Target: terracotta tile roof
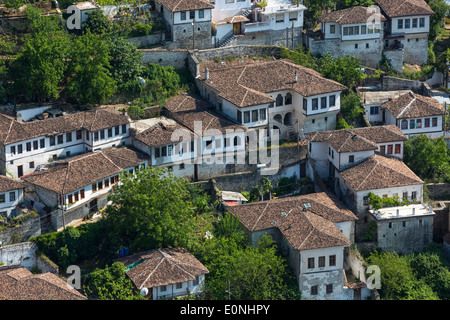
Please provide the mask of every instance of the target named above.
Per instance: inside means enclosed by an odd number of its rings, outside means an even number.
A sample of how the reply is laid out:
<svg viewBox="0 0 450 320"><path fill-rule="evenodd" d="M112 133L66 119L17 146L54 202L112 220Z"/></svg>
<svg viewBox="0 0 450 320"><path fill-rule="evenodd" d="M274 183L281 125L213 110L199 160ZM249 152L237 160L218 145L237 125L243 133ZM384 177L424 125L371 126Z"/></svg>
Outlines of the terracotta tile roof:
<svg viewBox="0 0 450 320"><path fill-rule="evenodd" d="M341 172L339 174L348 186L355 191L379 189L422 184L424 183L408 166L401 161L395 158L391 158L375 154L374 156L369 158L363 162Z"/></svg>
<svg viewBox="0 0 450 320"><path fill-rule="evenodd" d="M378 150L377 143L400 141L404 141L408 139L396 125L386 125L384 126L377 126L360 128L325 131L318 131L305 134L306 139L312 142L329 142L332 147L338 152L351 152L371 150Z"/></svg>
<svg viewBox="0 0 450 320"><path fill-rule="evenodd" d="M195 280L197 276L209 273L209 270L202 264L190 253L186 249L180 248L162 248L139 253L129 256L117 259L116 261L122 262L128 270L127 273L128 276L138 289L142 289L144 287L151 288L166 285Z"/></svg>
<svg viewBox="0 0 450 320"><path fill-rule="evenodd" d="M166 7L169 11L174 12L193 10L208 9L213 9L214 7L209 1L205 0L155 0Z"/></svg>
<svg viewBox="0 0 450 320"><path fill-rule="evenodd" d="M68 288L67 283L54 274L48 273L34 275L25 268L18 265L13 266L0 267L0 300L87 300L87 298L74 289Z"/></svg>
<svg viewBox="0 0 450 320"><path fill-rule="evenodd" d="M17 122L14 118L0 113L0 142L5 145L29 139L51 135L56 135L74 131L81 129L85 129L92 132L107 128L129 123L129 117L117 111L102 109L94 109L96 110L75 113L53 118L28 122Z"/></svg>
<svg viewBox="0 0 450 320"><path fill-rule="evenodd" d="M305 97L334 92L342 91L348 88L336 82L325 78L315 71L293 63L285 59L280 60L272 60L255 63L243 63L239 65L233 64L229 66L218 64L215 68L212 63L200 64L200 68L208 66L209 75L209 79L205 80L205 68L199 77L205 84L218 91L219 96L239 107L244 107L268 103L275 101L268 93L284 90L292 90L300 94ZM294 82L296 73L298 81Z"/></svg>
<svg viewBox="0 0 450 320"><path fill-rule="evenodd" d="M194 135L191 130L177 123L176 125L166 125L162 123L159 123L154 126L136 135L134 138L148 146L160 146L175 143L183 140L184 135L178 135L176 130L183 130L182 133L189 133L190 139L194 139Z"/></svg>
<svg viewBox="0 0 450 320"><path fill-rule="evenodd" d="M382 22L386 21L386 18L380 13L375 16L373 16L376 12L374 8L359 6L355 6L345 9L336 11L326 14L322 15L318 18L320 22L325 23L337 23L341 25L348 24L367 23L372 16ZM374 20L370 20L374 22Z"/></svg>
<svg viewBox="0 0 450 320"><path fill-rule="evenodd" d="M444 108L439 102L439 101L433 98L423 96L412 92L412 91L397 98L384 103L381 106L381 108L386 109L397 119L410 118L424 117L431 116L442 115L446 112Z"/></svg>
<svg viewBox="0 0 450 320"><path fill-rule="evenodd" d="M4 192L13 190L17 189L21 189L25 187L25 186L23 183L23 182L15 180L11 178L1 175L0 176L0 192Z"/></svg>
<svg viewBox="0 0 450 320"><path fill-rule="evenodd" d="M207 130L211 130L213 129L218 130L225 134L227 129L232 130L242 130L246 131L247 127L237 124L234 122L212 110L205 110L203 111L179 112L172 114L173 119L180 123L189 129L196 134L200 133L196 131L196 122L201 125L203 135Z"/></svg>
<svg viewBox="0 0 450 320"><path fill-rule="evenodd" d="M228 206L227 209L233 215L238 217L243 225L251 232L259 231L274 228L278 228L295 249L300 250L307 250L335 246L348 245L350 242L335 225L335 223L347 221L354 221L358 218L338 200L333 194L323 192L293 197L283 198L235 206ZM304 211L304 204L309 203L311 207Z"/></svg>
<svg viewBox="0 0 450 320"><path fill-rule="evenodd" d="M189 94L180 94L176 96L169 99L165 102L164 106L169 112L173 113L177 112L194 111L199 111L209 109L213 109L214 107L212 105L201 98L195 95Z"/></svg>
<svg viewBox="0 0 450 320"><path fill-rule="evenodd" d="M423 0L377 0L377 3L387 16L390 18L405 16L424 15L431 15L434 13L428 4Z"/></svg>
<svg viewBox="0 0 450 320"><path fill-rule="evenodd" d="M60 194L66 194L84 187L96 181L119 173L128 168L137 166L148 157L143 154L130 148L120 148L107 151L99 152L92 152L64 160L57 161L46 166L46 170L38 171L21 178L26 182Z"/></svg>
<svg viewBox="0 0 450 320"><path fill-rule="evenodd" d="M235 16L229 17L224 19L227 23L231 23L248 22L251 20L242 15L237 15Z"/></svg>

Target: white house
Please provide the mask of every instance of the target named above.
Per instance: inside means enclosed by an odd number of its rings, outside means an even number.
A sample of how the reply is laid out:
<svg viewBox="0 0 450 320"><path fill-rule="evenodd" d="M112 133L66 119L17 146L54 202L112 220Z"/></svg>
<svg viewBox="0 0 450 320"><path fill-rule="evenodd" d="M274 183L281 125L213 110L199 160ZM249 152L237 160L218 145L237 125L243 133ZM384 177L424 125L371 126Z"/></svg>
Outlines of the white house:
<svg viewBox="0 0 450 320"><path fill-rule="evenodd" d="M295 197L290 197L239 205L227 206L226 210L238 218L249 235L251 241L254 246L262 235L269 234L280 247L296 277L303 299L314 300L340 300L353 299L353 293L348 289L344 270L345 248L351 245L354 240L354 223L357 217L341 203L334 195L322 192Z"/></svg>
<svg viewBox="0 0 450 320"><path fill-rule="evenodd" d="M171 44L170 48L199 49L207 49L212 47L211 36L212 9L215 7L207 0L155 0L156 9L162 16L165 28L165 43Z"/></svg>
<svg viewBox="0 0 450 320"><path fill-rule="evenodd" d="M373 156L377 153L403 159L403 143L407 138L396 125L387 125L385 126L379 126L327 131L320 131L309 133L305 135L308 143L308 156L319 176L323 179L327 179L335 177L337 171L341 171L358 164Z"/></svg>
<svg viewBox="0 0 450 320"><path fill-rule="evenodd" d="M271 129L279 130L282 138L302 132L306 132L335 129L337 114L340 110L340 94L346 87L334 81L325 78L315 71L293 63L287 60L268 60L256 61L249 59L220 63L208 62L199 64L199 70L203 71L197 78L201 94L204 99L212 103L216 111L245 126L251 130L266 129L269 133Z"/></svg>
<svg viewBox="0 0 450 320"><path fill-rule="evenodd" d="M0 218L6 218L15 217L18 213L17 207L22 200L25 186L23 182L19 181L0 175Z"/></svg>
<svg viewBox="0 0 450 320"><path fill-rule="evenodd" d="M302 4L294 4L292 0L268 0L265 9L257 5L258 1L242 0L214 0L213 19L216 29L216 36L213 40L216 46L220 45L222 46L233 43L229 40L233 39L238 45L241 39L250 39L256 44L274 44L273 39L285 41L286 37L286 29L290 29L289 44L292 40L292 30L294 30L294 42L299 41L304 19L304 12L307 8ZM271 43L267 43L266 36L262 33L270 33Z"/></svg>
<svg viewBox="0 0 450 320"><path fill-rule="evenodd" d="M169 299L192 294L196 295L202 293L205 279L205 275L210 271L205 267L190 253L186 249L180 248L162 248L138 253L128 256L122 257L116 260L124 264L126 268L126 274L138 290L147 290L146 298L152 300Z"/></svg>
<svg viewBox="0 0 450 320"><path fill-rule="evenodd" d="M409 92L411 90L394 90L392 91L364 91L360 93L361 101L364 107L367 118L372 125L378 125L383 124L383 121L381 105L386 102L390 100L398 98L401 95Z"/></svg>
<svg viewBox="0 0 450 320"><path fill-rule="evenodd" d="M430 206L426 204L412 204L405 206L382 208L377 210L371 209L369 211L377 225L377 240L379 248L386 251L393 251L404 254L408 254L415 251L421 251L433 241L433 222L435 214Z"/></svg>
<svg viewBox="0 0 450 320"><path fill-rule="evenodd" d="M398 126L405 135L411 135L424 134L432 138L438 137L443 135L444 127L444 119L446 111L439 101L433 98L420 95L411 91L402 95L395 99L389 100L381 105L382 113L382 121L386 124L392 124Z"/></svg>
<svg viewBox="0 0 450 320"><path fill-rule="evenodd" d="M399 51L400 55L404 62L411 64L416 64L421 65L427 63L427 57L428 37L430 25L430 16L434 13L425 0L377 0L377 3L380 8L382 13L387 19L384 23L384 28L385 32L384 39L384 48L386 55L390 51Z"/></svg>
<svg viewBox="0 0 450 320"><path fill-rule="evenodd" d="M328 13L319 17L320 27L320 33L314 33L308 32L306 47L314 53L324 55L327 51L335 57L350 55L360 59L363 65L377 67L381 58L383 47L383 24L387 19L374 7L369 7L356 6Z"/></svg>
<svg viewBox="0 0 450 320"><path fill-rule="evenodd" d="M142 153L127 147L125 147L98 152L92 152L68 159L54 162L47 165L39 171L37 171L22 178L27 186L27 197L31 200L38 202L50 208L59 207L65 214L76 210L80 211L79 217L96 212L106 204L106 199L113 186L119 183L120 173L132 174L141 169L149 166L149 158Z"/></svg>
<svg viewBox="0 0 450 320"><path fill-rule="evenodd" d="M0 167L1 173L12 177L19 178L33 172L38 168L53 161L93 151L126 145L130 144L129 129L129 118L126 114L106 109L97 109L90 111L80 112L47 119L27 122L22 122L4 114L0 114Z"/></svg>

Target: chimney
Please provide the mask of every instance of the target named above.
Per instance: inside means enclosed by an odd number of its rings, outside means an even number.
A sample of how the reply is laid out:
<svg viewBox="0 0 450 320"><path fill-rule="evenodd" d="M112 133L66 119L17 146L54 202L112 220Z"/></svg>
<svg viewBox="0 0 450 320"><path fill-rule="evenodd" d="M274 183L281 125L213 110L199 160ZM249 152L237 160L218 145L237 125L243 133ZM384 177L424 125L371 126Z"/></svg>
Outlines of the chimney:
<svg viewBox="0 0 450 320"><path fill-rule="evenodd" d="M298 81L298 74L296 70L295 73L295 78L294 83L297 83Z"/></svg>
<svg viewBox="0 0 450 320"><path fill-rule="evenodd" d="M17 113L16 117L16 121L21 122L23 122L22 114L21 113Z"/></svg>
<svg viewBox="0 0 450 320"><path fill-rule="evenodd" d="M397 209L396 212L396 216L399 217L399 209Z"/></svg>
<svg viewBox="0 0 450 320"><path fill-rule="evenodd" d="M412 210L412 215L415 215L415 207L413 207Z"/></svg>
<svg viewBox="0 0 450 320"><path fill-rule="evenodd" d="M205 80L209 80L209 70L206 66L205 71Z"/></svg>

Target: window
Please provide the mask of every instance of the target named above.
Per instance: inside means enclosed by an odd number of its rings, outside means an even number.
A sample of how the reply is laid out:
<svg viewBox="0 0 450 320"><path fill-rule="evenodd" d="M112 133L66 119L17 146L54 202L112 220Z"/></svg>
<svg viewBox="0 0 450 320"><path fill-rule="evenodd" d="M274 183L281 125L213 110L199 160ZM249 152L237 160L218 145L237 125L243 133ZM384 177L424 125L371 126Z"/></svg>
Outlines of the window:
<svg viewBox="0 0 450 320"><path fill-rule="evenodd" d="M312 98L312 110L318 110L318 98L314 98L313 100Z"/></svg>
<svg viewBox="0 0 450 320"><path fill-rule="evenodd" d="M40 140L40 148L45 148L45 138L44 138Z"/></svg>
<svg viewBox="0 0 450 320"><path fill-rule="evenodd" d="M277 94L279 95L276 97L276 106L278 107L283 105L283 98L281 94Z"/></svg>
<svg viewBox="0 0 450 320"><path fill-rule="evenodd" d="M336 255L330 255L329 258L329 266L336 266Z"/></svg>
<svg viewBox="0 0 450 320"><path fill-rule="evenodd" d="M283 23L284 21L284 14L277 14L276 17L276 23Z"/></svg>
<svg viewBox="0 0 450 320"><path fill-rule="evenodd" d="M379 113L379 107L377 106L371 106L370 109L370 115L378 115Z"/></svg>
<svg viewBox="0 0 450 320"><path fill-rule="evenodd" d="M369 43L366 43L366 49L369 49Z"/></svg>
<svg viewBox="0 0 450 320"><path fill-rule="evenodd" d="M419 26L420 28L424 28L425 26L425 18L420 18L419 21Z"/></svg>
<svg viewBox="0 0 450 320"><path fill-rule="evenodd" d="M368 196L364 196L363 199L363 205L369 205L369 200Z"/></svg>
<svg viewBox="0 0 450 320"><path fill-rule="evenodd" d="M205 141L206 149L212 149L212 140L207 140L209 141Z"/></svg>
<svg viewBox="0 0 450 320"><path fill-rule="evenodd" d="M410 27L410 19L405 19L405 29L409 29Z"/></svg>
<svg viewBox="0 0 450 320"><path fill-rule="evenodd" d="M189 12L189 16L191 20L195 19L195 10L194 12L193 10Z"/></svg>
<svg viewBox="0 0 450 320"><path fill-rule="evenodd" d="M58 135L57 138L57 143L59 144L63 144L63 139L64 139L63 135Z"/></svg>
<svg viewBox="0 0 450 320"><path fill-rule="evenodd" d="M318 287L319 286L315 285L311 287L311 295L317 295L318 293Z"/></svg>
<svg viewBox="0 0 450 320"><path fill-rule="evenodd" d="M95 132L94 133L94 141L98 141L99 139L99 132L97 131Z"/></svg>
<svg viewBox="0 0 450 320"><path fill-rule="evenodd" d="M5 194L0 194L0 203L4 203L5 201Z"/></svg>
<svg viewBox="0 0 450 320"><path fill-rule="evenodd" d="M292 94L288 92L285 97L285 105L291 105L292 103Z"/></svg>
<svg viewBox="0 0 450 320"><path fill-rule="evenodd" d="M388 227L391 228L392 228L392 222L389 222L389 223Z"/></svg>
<svg viewBox="0 0 450 320"><path fill-rule="evenodd" d="M18 154L21 154L23 152L23 148L22 144L19 144L18 147Z"/></svg>
<svg viewBox="0 0 450 320"><path fill-rule="evenodd" d="M11 146L10 149L10 153L14 155L16 153L16 149L15 146Z"/></svg>
<svg viewBox="0 0 450 320"><path fill-rule="evenodd" d="M68 195L68 204L72 204L73 202L73 196L72 195Z"/></svg>
<svg viewBox="0 0 450 320"><path fill-rule="evenodd" d="M32 169L35 167L34 161L30 161L32 162L29 162L29 168Z"/></svg>
<svg viewBox="0 0 450 320"><path fill-rule="evenodd" d="M244 114L244 123L249 123L250 121L250 111L245 111Z"/></svg>
<svg viewBox="0 0 450 320"><path fill-rule="evenodd" d="M259 112L260 120L266 120L266 109L260 109Z"/></svg>
<svg viewBox="0 0 450 320"><path fill-rule="evenodd" d="M407 199L408 197L408 192L403 192L403 195L402 195L404 199Z"/></svg>
<svg viewBox="0 0 450 320"><path fill-rule="evenodd" d="M180 17L181 22L182 21L186 20L186 12L184 11L182 13L181 11Z"/></svg>
<svg viewBox="0 0 450 320"><path fill-rule="evenodd" d="M387 152L388 154L392 154L393 152L393 145L388 145L388 150L387 148L388 151Z"/></svg>
<svg viewBox="0 0 450 320"><path fill-rule="evenodd" d="M330 97L329 95L329 103L330 107L334 107L336 104L336 97L335 95L331 95Z"/></svg>
<svg viewBox="0 0 450 320"><path fill-rule="evenodd" d="M16 200L16 193L14 192L10 192L9 195L9 201L12 202Z"/></svg>
<svg viewBox="0 0 450 320"><path fill-rule="evenodd" d="M424 121L424 127L430 127L430 118L425 118Z"/></svg>
<svg viewBox="0 0 450 320"><path fill-rule="evenodd" d="M355 49L358 49L358 44L355 44Z"/></svg>
<svg viewBox="0 0 450 320"><path fill-rule="evenodd" d="M237 121L240 123L242 123L242 112L238 110L237 111Z"/></svg>
<svg viewBox="0 0 450 320"><path fill-rule="evenodd" d="M395 154L400 154L401 152L401 144L396 144L395 147Z"/></svg>
<svg viewBox="0 0 450 320"><path fill-rule="evenodd" d="M198 11L199 13L199 18L204 18L204 9L202 9Z"/></svg>
<svg viewBox="0 0 450 320"><path fill-rule="evenodd" d="M103 189L103 181L99 181L97 185L98 189L99 190Z"/></svg>
<svg viewBox="0 0 450 320"><path fill-rule="evenodd" d="M418 19L417 18L413 18L412 21L412 28L417 28L418 23Z"/></svg>
<svg viewBox="0 0 450 320"><path fill-rule="evenodd" d="M154 147L155 154L155 158L159 158L161 156L160 153L160 149L161 148L157 147L155 149Z"/></svg>
<svg viewBox="0 0 450 320"><path fill-rule="evenodd" d="M408 128L408 124L407 120L402 120L401 123L401 128L402 130L406 130Z"/></svg>
<svg viewBox="0 0 450 320"><path fill-rule="evenodd" d="M323 109L327 108L327 97L322 97L321 100L321 109Z"/></svg>
<svg viewBox="0 0 450 320"><path fill-rule="evenodd" d="M354 34L357 35L359 34L359 26L355 26L353 27L354 29Z"/></svg>
<svg viewBox="0 0 450 320"><path fill-rule="evenodd" d="M332 154L331 155L333 160L334 158L334 150L332 150Z"/></svg>
<svg viewBox="0 0 450 320"><path fill-rule="evenodd" d="M165 292L167 289L166 285L164 285L160 287L160 291L163 292Z"/></svg>
<svg viewBox="0 0 450 320"><path fill-rule="evenodd" d="M432 120L432 127L437 127L438 123L438 118L437 117L433 117Z"/></svg>
<svg viewBox="0 0 450 320"><path fill-rule="evenodd" d="M73 133L69 132L67 133L66 134L66 142L71 142L72 140L72 134Z"/></svg>
<svg viewBox="0 0 450 320"><path fill-rule="evenodd" d="M296 12L290 12L289 15L289 21L297 21L298 18L297 17L298 13Z"/></svg>
<svg viewBox="0 0 450 320"><path fill-rule="evenodd" d="M252 120L253 122L257 122L258 120L258 110L252 110Z"/></svg>
<svg viewBox="0 0 450 320"><path fill-rule="evenodd" d="M417 196L417 192L415 191L414 190L411 194L411 200L416 200Z"/></svg>
<svg viewBox="0 0 450 320"><path fill-rule="evenodd" d="M353 163L354 161L354 155L350 155L349 158L349 163Z"/></svg>
<svg viewBox="0 0 450 320"><path fill-rule="evenodd" d="M39 145L39 141L38 140L34 140L36 141L33 141L33 150L37 150Z"/></svg>
<svg viewBox="0 0 450 320"><path fill-rule="evenodd" d="M415 127L415 120L410 120L409 125L409 129L414 129Z"/></svg>
<svg viewBox="0 0 450 320"><path fill-rule="evenodd" d="M82 130L77 130L76 133L76 140L81 140L82 138Z"/></svg>
<svg viewBox="0 0 450 320"><path fill-rule="evenodd" d="M330 34L335 34L335 25L330 25Z"/></svg>
<svg viewBox="0 0 450 320"><path fill-rule="evenodd" d="M319 268L321 268L325 267L325 256L320 256L318 259L318 264Z"/></svg>
<svg viewBox="0 0 450 320"><path fill-rule="evenodd" d="M403 227L406 227L406 221L403 221L402 224Z"/></svg>
<svg viewBox="0 0 450 320"><path fill-rule="evenodd" d="M348 27L344 27L343 30L343 35L345 36L349 35L349 28Z"/></svg>
<svg viewBox="0 0 450 320"><path fill-rule="evenodd" d="M75 192L74 195L75 202L79 201L79 193L77 192Z"/></svg>
<svg viewBox="0 0 450 320"><path fill-rule="evenodd" d="M167 148L167 155L170 156L172 155L173 145L168 145Z"/></svg>
<svg viewBox="0 0 450 320"><path fill-rule="evenodd" d="M161 155L162 157L166 157L167 155L167 148L168 147L165 146L161 147Z"/></svg>
<svg viewBox="0 0 450 320"><path fill-rule="evenodd" d="M305 97L303 100L303 110L307 111L307 103L308 105L307 100Z"/></svg>
<svg viewBox="0 0 450 320"><path fill-rule="evenodd" d="M367 26L366 25L362 25L361 28L361 34L366 34L367 32Z"/></svg>
<svg viewBox="0 0 450 320"><path fill-rule="evenodd" d="M120 129L120 128L121 127L117 126L113 129L115 129L115 133L114 131L115 136L119 135Z"/></svg>
<svg viewBox="0 0 450 320"><path fill-rule="evenodd" d="M104 182L105 188L108 188L110 184L110 180L109 179L105 179Z"/></svg>
<svg viewBox="0 0 450 320"><path fill-rule="evenodd" d="M83 199L85 198L85 193L84 189L81 189L80 192L80 198Z"/></svg>
<svg viewBox="0 0 450 320"><path fill-rule="evenodd" d="M100 133L100 139L103 140L105 139L105 130L101 130Z"/></svg>
<svg viewBox="0 0 450 320"><path fill-rule="evenodd" d="M314 267L314 258L308 258L308 269L313 269Z"/></svg>
<svg viewBox="0 0 450 320"><path fill-rule="evenodd" d="M333 293L333 284L327 284L326 287L326 293L329 294Z"/></svg>
<svg viewBox="0 0 450 320"><path fill-rule="evenodd" d="M182 287L182 283L176 283L176 289L181 289Z"/></svg>
<svg viewBox="0 0 450 320"><path fill-rule="evenodd" d="M234 139L234 146L238 146L240 144L240 140L239 137L235 136Z"/></svg>
<svg viewBox="0 0 450 320"><path fill-rule="evenodd" d="M422 119L417 119L416 122L416 128L422 128Z"/></svg>
<svg viewBox="0 0 450 320"><path fill-rule="evenodd" d="M387 147L383 146L380 146L380 152L381 154L385 154L386 152L385 148Z"/></svg>
<svg viewBox="0 0 450 320"><path fill-rule="evenodd" d="M182 163L179 165L179 169L181 170L185 169L185 165L186 164Z"/></svg>
<svg viewBox="0 0 450 320"><path fill-rule="evenodd" d="M122 127L122 135L125 135L127 132L127 128L126 124L123 124Z"/></svg>
<svg viewBox="0 0 450 320"><path fill-rule="evenodd" d="M111 138L113 136L113 132L112 128L108 128L108 138Z"/></svg>
<svg viewBox="0 0 450 320"><path fill-rule="evenodd" d="M27 152L31 151L31 142L27 142L26 145L26 150Z"/></svg>
<svg viewBox="0 0 450 320"><path fill-rule="evenodd" d="M398 27L396 28L400 29L403 29L403 19L398 19Z"/></svg>

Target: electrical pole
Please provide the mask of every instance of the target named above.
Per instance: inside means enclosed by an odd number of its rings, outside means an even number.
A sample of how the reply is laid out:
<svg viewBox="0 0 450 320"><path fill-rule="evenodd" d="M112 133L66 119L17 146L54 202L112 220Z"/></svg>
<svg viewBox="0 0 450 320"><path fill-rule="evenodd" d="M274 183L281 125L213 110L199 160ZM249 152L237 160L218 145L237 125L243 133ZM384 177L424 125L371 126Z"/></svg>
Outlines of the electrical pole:
<svg viewBox="0 0 450 320"><path fill-rule="evenodd" d="M193 29L193 51L195 50L195 18L194 18L192 23Z"/></svg>

